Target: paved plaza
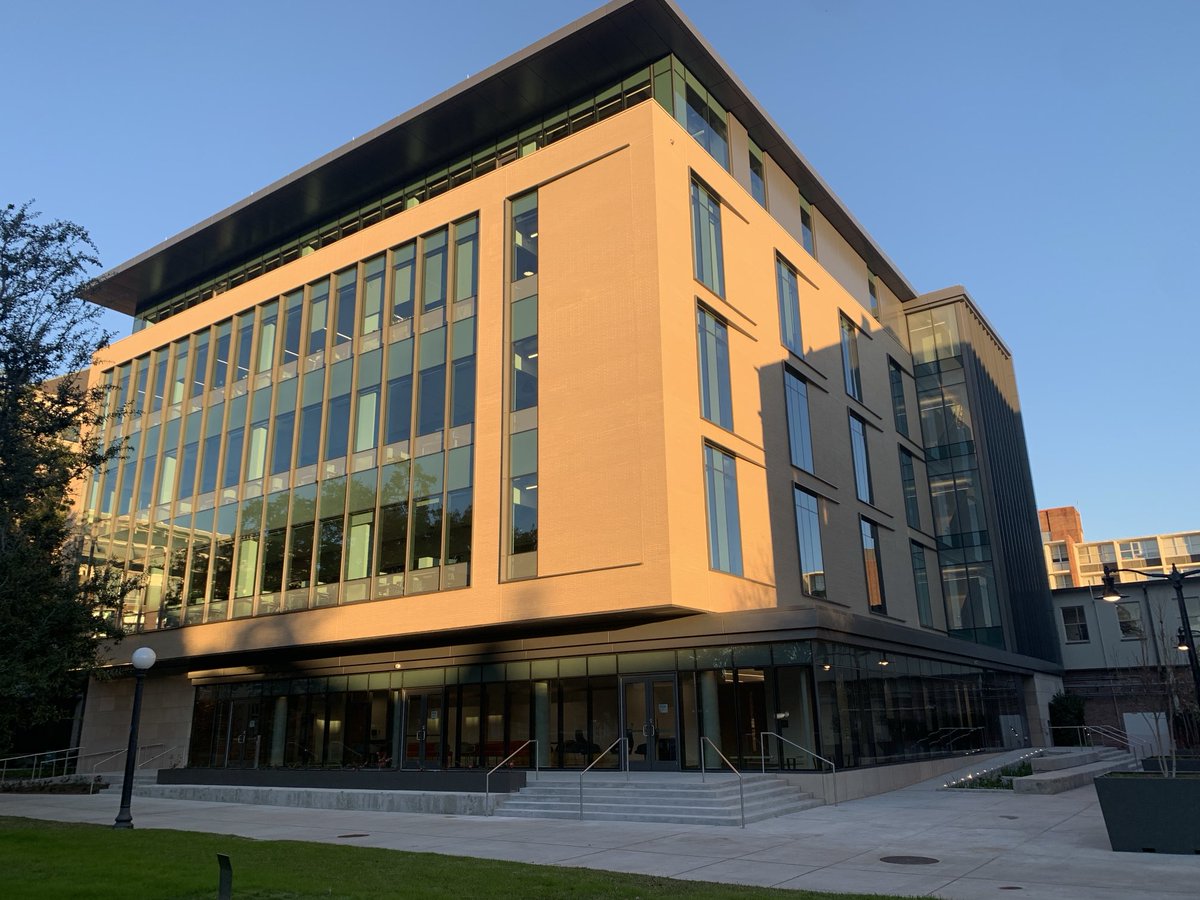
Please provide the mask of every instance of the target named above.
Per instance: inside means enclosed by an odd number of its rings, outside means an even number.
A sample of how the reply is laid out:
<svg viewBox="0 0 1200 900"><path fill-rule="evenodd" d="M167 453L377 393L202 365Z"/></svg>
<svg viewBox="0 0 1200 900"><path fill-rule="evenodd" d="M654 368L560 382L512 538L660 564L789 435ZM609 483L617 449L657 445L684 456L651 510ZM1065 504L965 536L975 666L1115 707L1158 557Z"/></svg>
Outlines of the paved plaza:
<svg viewBox="0 0 1200 900"><path fill-rule="evenodd" d="M189 830L264 839L326 842L648 874L676 878L828 891L875 892L969 900L998 897L1115 899L1200 897L1200 857L1112 852L1092 786L1052 796L1020 795L1005 791L939 791L940 781L781 817L740 828L318 810L134 797L135 827ZM110 825L120 798L110 791L94 796L0 795L0 814ZM887 857L910 857L904 862L884 862Z"/></svg>

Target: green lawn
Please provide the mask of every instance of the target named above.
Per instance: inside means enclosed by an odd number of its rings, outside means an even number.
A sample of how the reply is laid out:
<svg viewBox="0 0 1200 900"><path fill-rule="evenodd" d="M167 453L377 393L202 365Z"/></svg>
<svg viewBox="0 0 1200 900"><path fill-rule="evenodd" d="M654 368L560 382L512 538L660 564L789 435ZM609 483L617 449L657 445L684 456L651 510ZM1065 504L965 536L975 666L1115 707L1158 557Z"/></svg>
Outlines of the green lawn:
<svg viewBox="0 0 1200 900"><path fill-rule="evenodd" d="M393 897L462 898L687 898L864 898L877 895L840 895L730 886L579 869L542 866L358 847L287 841L262 841L202 833L146 829L119 832L109 827L0 817L0 895L7 900L128 897L143 900L215 897L218 877L217 852L230 855L234 871L233 898L362 898L368 900Z"/></svg>

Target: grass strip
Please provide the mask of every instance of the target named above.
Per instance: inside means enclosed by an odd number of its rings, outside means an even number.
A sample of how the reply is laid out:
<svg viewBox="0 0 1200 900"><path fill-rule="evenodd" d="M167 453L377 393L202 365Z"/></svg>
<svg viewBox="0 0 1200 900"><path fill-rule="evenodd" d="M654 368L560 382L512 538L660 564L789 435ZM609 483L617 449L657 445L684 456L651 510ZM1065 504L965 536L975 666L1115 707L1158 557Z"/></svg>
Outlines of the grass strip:
<svg viewBox="0 0 1200 900"><path fill-rule="evenodd" d="M140 900L206 898L215 897L218 875L216 853L228 853L234 866L233 895L236 900L290 900L304 898L343 898L347 900L377 900L381 897L462 898L673 898L787 898L791 900L865 900L883 895L836 894L726 885L592 870L308 842L258 840L214 834L152 829L121 831L102 826L0 816L0 896L22 900L133 897Z"/></svg>

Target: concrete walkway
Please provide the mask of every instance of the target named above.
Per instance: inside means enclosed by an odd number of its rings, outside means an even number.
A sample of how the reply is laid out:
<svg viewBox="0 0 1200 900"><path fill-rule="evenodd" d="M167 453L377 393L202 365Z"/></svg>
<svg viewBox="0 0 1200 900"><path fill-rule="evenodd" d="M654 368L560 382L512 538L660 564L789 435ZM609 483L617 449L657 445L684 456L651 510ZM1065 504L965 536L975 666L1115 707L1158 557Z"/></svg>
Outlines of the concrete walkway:
<svg viewBox="0 0 1200 900"><path fill-rule="evenodd" d="M305 809L134 797L132 808L136 827L190 830L263 839L313 841L589 868L719 882L845 892L875 892L963 899L1004 897L1105 900L1200 897L1200 857L1118 853L1110 850L1093 786L1049 796L1019 795L1004 791L937 790L940 780L873 797L805 811L739 828L545 820ZM117 793L107 792L94 796L0 795L0 815L111 824L120 801ZM884 862L882 857L915 857L936 860L923 864Z"/></svg>

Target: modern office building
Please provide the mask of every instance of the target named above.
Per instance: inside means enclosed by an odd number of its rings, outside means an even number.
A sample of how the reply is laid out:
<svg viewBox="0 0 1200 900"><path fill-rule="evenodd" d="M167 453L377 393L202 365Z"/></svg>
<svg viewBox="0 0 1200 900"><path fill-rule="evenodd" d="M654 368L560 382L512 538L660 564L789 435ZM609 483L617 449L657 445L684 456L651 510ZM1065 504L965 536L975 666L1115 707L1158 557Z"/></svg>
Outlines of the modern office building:
<svg viewBox="0 0 1200 900"><path fill-rule="evenodd" d="M1059 507L1039 511L1044 557L1052 589L1100 585L1105 565L1166 575L1173 565L1185 570L1200 564L1200 531L1167 533L1099 541L1085 541L1080 517L1076 507ZM1134 572L1118 572L1118 580L1127 583L1141 580Z"/></svg>
<svg viewBox="0 0 1200 900"><path fill-rule="evenodd" d="M105 352L92 377L112 386L112 406L133 408L115 433L129 441L124 460L91 479L81 499L93 563L110 562L144 578L119 614L132 633L113 659L144 643L159 654L147 682L142 741L197 766L491 767L532 739L515 761L555 767L619 766L622 748L633 768L697 768L705 737L740 765L811 765L795 745L853 767L1043 740L1044 706L1061 672L1010 353L961 287L920 296L670 0L614 2L106 274L93 299L135 316L137 331ZM131 678L92 683L84 717L85 753L123 743Z"/></svg>

